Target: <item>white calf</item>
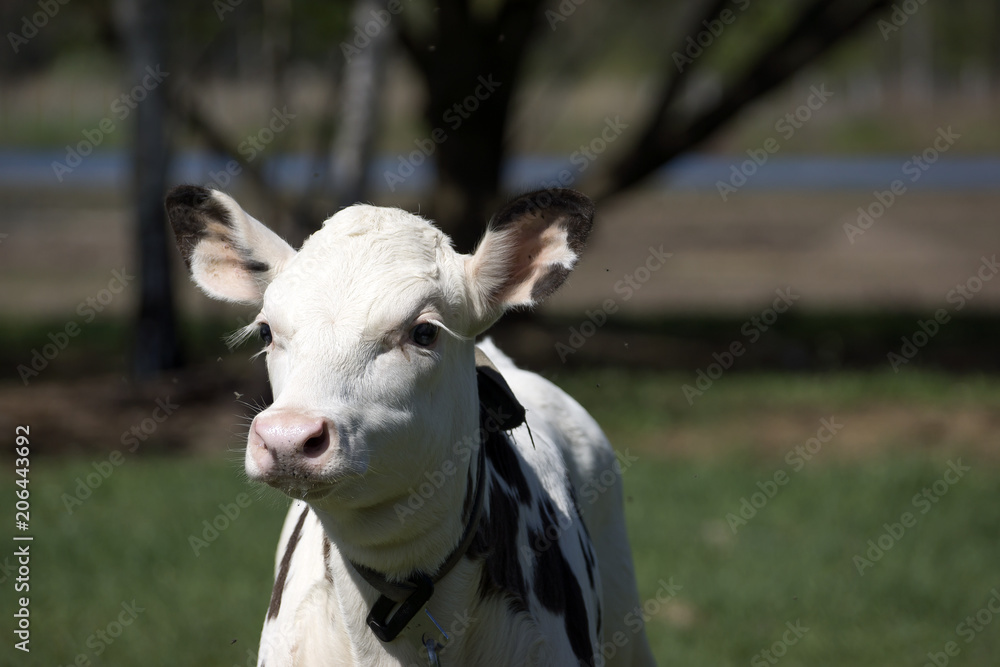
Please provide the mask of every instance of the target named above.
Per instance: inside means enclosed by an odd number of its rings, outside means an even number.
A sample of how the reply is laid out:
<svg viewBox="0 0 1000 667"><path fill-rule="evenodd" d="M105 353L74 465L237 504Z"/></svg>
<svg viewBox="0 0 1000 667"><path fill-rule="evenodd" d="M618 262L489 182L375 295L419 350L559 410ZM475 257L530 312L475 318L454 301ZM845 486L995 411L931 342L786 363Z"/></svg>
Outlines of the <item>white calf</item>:
<svg viewBox="0 0 1000 667"><path fill-rule="evenodd" d="M167 195L167 210L180 249L196 283L212 297L263 306L244 334L258 333L264 345L275 402L253 419L246 452L246 473L294 498L277 552L275 582L261 640L258 665L270 667L336 665L652 665L641 624L631 556L624 527L620 481L581 508L577 498L588 481L617 469L614 453L599 427L580 405L543 378L521 370L488 342L481 345L501 373L477 357L474 339L510 308L535 305L565 281L589 234L593 208L588 198L569 190L549 190L520 197L499 212L474 255L456 254L446 236L422 218L394 209L355 205L336 214L297 252L222 193L185 185Z"/></svg>

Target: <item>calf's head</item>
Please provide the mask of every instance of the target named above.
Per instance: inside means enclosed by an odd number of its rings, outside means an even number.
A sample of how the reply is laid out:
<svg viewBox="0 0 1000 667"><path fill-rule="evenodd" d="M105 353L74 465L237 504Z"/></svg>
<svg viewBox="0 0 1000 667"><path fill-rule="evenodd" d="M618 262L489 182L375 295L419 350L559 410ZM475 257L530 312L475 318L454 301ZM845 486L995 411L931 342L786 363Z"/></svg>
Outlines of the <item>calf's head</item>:
<svg viewBox="0 0 1000 667"><path fill-rule="evenodd" d="M222 192L184 185L169 192L165 205L181 252L194 281L213 298L261 306L256 318L242 333L260 336L275 401L252 420L245 461L249 477L313 502L364 506L391 500L454 455L454 445L477 428L473 338L491 325L506 309L534 305L555 290L565 279L579 255L590 229L593 207L587 197L569 190L546 190L522 196L499 211L474 254L457 254L445 235L424 219L397 209L358 205L337 212L296 251Z"/></svg>

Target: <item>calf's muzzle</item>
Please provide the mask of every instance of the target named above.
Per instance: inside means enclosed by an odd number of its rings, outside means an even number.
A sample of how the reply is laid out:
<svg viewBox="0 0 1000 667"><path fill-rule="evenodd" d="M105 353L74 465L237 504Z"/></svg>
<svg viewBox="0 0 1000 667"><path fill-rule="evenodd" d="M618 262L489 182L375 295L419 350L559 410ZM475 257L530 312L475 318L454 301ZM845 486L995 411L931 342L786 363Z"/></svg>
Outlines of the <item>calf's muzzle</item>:
<svg viewBox="0 0 1000 667"><path fill-rule="evenodd" d="M320 474L333 455L336 445L337 431L334 424L326 419L293 411L280 409L265 411L257 415L252 424L248 440L248 450L261 480L268 482L286 477L309 477L315 474Z"/></svg>

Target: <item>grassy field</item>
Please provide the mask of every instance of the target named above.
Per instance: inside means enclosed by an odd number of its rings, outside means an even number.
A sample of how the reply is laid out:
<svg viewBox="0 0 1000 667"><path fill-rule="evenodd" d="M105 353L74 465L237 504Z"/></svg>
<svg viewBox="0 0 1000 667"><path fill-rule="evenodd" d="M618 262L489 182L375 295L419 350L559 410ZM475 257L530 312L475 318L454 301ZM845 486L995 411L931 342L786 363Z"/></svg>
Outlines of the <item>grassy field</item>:
<svg viewBox="0 0 1000 667"><path fill-rule="evenodd" d="M628 522L652 644L661 665L922 665L953 641L951 665L992 665L1000 651L1000 625L987 605L1000 581L1000 488L991 416L1000 405L1000 381L928 374L799 376L739 375L725 378L689 407L678 388L685 376L596 371L556 378L601 419L617 448L637 458L625 471ZM43 455L43 443L36 443L32 469L31 655L23 656L5 641L0 664L71 665L81 656L95 665L245 665L251 661L269 593L275 543L286 504L280 496L245 485L236 455L177 459L129 456L70 513L65 502L107 457L64 459ZM238 517L195 552L190 536L204 537L205 524L241 505ZM12 591L3 597L6 637L11 637ZM0 482L0 496L13 497L13 479L9 473ZM662 585L681 586L669 600Z"/></svg>

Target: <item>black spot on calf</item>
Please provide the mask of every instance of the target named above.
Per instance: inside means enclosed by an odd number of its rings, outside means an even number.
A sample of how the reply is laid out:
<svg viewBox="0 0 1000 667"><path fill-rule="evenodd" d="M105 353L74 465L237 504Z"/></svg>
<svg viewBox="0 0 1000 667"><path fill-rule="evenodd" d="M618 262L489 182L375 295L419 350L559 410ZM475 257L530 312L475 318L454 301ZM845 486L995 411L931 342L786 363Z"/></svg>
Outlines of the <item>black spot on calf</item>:
<svg viewBox="0 0 1000 667"><path fill-rule="evenodd" d="M490 434L486 447L487 459L495 471L516 494L517 500L526 505L530 504L532 499L532 493L524 472L526 464L504 434L495 432Z"/></svg>
<svg viewBox="0 0 1000 667"><path fill-rule="evenodd" d="M533 589L537 598L545 608L557 615L564 616L567 636L576 657L585 664L593 664L593 648L590 642L589 622L581 587L563 553L560 542L561 528L558 522L557 513L549 498L544 498L540 505L541 535L531 530L531 543L535 548L536 561L534 571ZM581 536L580 541L592 589L594 584L592 566L587 556Z"/></svg>
<svg viewBox="0 0 1000 667"><path fill-rule="evenodd" d="M485 559L482 578L480 583L479 596L484 598L490 595L507 596L514 612L526 612L528 608L527 601L527 587L517 551L520 508L518 501L510 495L496 483L491 483L489 491L489 507L483 518L478 532L467 553L468 557Z"/></svg>
<svg viewBox="0 0 1000 667"><path fill-rule="evenodd" d="M267 617L269 620L275 618L279 613L283 593L290 565L290 561L301 535L301 531L306 517L309 512L308 506L301 515L290 537L277 574L268 610Z"/></svg>
<svg viewBox="0 0 1000 667"><path fill-rule="evenodd" d="M580 586L563 554L558 542L553 542L548 548L537 553L533 590L543 606L553 613L564 617L567 636L574 654L578 660L587 665L593 664L593 648L590 641L590 627L585 604Z"/></svg>
<svg viewBox="0 0 1000 667"><path fill-rule="evenodd" d="M256 260L248 260L243 263L243 266L247 271L255 273L261 273L269 271L270 269L269 265L263 262Z"/></svg>
<svg viewBox="0 0 1000 667"><path fill-rule="evenodd" d="M211 190L198 186L185 185L173 188L168 194L165 200L165 208L186 266L190 269L192 254L199 241L205 236L207 222L214 221L232 229L233 223L229 211L214 198Z"/></svg>
<svg viewBox="0 0 1000 667"><path fill-rule="evenodd" d="M562 266L554 266L547 271L546 274L537 280L532 289L531 296L535 301L542 301L564 283L571 270Z"/></svg>
<svg viewBox="0 0 1000 667"><path fill-rule="evenodd" d="M330 568L330 561L331 544L328 536L324 530L322 545L324 570L325 572L325 577L328 582L333 583L333 577Z"/></svg>

